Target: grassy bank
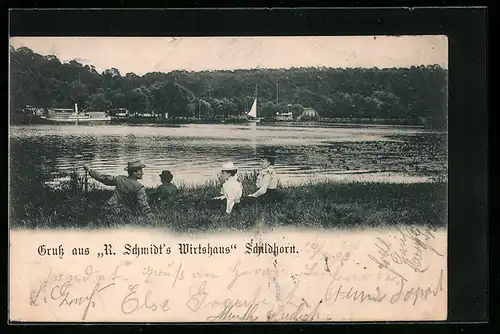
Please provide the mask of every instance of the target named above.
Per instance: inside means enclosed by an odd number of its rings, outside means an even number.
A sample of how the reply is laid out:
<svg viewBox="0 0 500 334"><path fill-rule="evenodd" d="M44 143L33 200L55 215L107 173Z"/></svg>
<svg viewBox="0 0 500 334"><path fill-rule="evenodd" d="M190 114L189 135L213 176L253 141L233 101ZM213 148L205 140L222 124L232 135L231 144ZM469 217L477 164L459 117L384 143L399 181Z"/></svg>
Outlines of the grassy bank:
<svg viewBox="0 0 500 334"><path fill-rule="evenodd" d="M183 232L218 229L247 229L263 221L267 226L278 227L288 226L301 227L345 228L379 227L398 224L414 224L441 227L446 225L447 215L446 183L397 184L377 183L338 183L329 181L285 187L281 188L282 200L275 204L258 204L246 207L239 211L228 216L220 210L204 208L200 205L202 201L218 195L221 181L213 181L197 187L180 186L177 201L169 205L158 203L152 203L153 215L151 219L146 219L126 213L114 214L102 210L102 205L112 195L112 190L91 187L85 191L84 179L75 174L57 190L47 187L40 182L30 183L25 179L10 180L10 228L97 228L123 226L143 226L166 227L175 231ZM254 190L255 174L243 176L244 194Z"/></svg>

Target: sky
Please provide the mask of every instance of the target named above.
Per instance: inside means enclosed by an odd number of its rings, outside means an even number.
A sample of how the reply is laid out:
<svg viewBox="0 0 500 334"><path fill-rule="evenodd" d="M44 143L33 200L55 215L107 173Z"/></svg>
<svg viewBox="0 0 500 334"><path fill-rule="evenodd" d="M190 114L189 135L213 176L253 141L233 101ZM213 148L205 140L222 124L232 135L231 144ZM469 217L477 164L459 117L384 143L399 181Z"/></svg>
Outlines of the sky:
<svg viewBox="0 0 500 334"><path fill-rule="evenodd" d="M324 67L344 68L363 67L367 68L376 67L380 68L405 67L436 64L448 69L448 42L446 36L427 36L342 36L258 37L16 37L10 38L10 43L14 48L27 47L42 55L55 55L63 62L75 60L81 63L94 66L99 73L106 69L117 68L122 75L131 72L140 75L150 72L168 72L174 70L201 71L206 70L225 70L259 68Z"/></svg>

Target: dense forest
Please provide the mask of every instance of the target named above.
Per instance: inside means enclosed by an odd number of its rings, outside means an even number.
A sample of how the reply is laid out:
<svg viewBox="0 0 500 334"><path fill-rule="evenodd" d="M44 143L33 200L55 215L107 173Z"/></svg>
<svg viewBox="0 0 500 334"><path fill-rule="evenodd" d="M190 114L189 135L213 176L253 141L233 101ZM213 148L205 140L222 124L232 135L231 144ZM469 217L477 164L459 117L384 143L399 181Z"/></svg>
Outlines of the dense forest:
<svg viewBox="0 0 500 334"><path fill-rule="evenodd" d="M175 71L165 73L153 72L140 76L133 73L122 74L115 67L100 73L92 66L73 61L64 64L55 56L42 56L25 47L16 49L10 47L10 83L11 111L21 110L27 105L43 108L72 108L76 102L81 108L92 110L108 110L118 108L126 108L135 113L168 113L170 117L191 117L212 118L218 116L241 115L248 111L255 96L257 85L259 117L273 117L277 112L290 111L297 115L306 107L314 108L322 118L404 119L439 127L445 126L447 118L447 71L438 65L388 69L366 68L343 69L339 68L313 68L226 70L193 72Z"/></svg>

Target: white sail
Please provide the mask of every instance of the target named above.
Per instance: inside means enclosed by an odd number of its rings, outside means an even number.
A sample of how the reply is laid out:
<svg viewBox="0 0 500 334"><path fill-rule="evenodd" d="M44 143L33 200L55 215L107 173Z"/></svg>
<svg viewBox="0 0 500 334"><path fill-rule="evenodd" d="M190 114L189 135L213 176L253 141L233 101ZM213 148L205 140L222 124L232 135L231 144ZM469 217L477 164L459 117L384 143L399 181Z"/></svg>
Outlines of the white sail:
<svg viewBox="0 0 500 334"><path fill-rule="evenodd" d="M255 98L255 99L250 110L247 115L251 117L252 117L256 118L257 116L257 98Z"/></svg>

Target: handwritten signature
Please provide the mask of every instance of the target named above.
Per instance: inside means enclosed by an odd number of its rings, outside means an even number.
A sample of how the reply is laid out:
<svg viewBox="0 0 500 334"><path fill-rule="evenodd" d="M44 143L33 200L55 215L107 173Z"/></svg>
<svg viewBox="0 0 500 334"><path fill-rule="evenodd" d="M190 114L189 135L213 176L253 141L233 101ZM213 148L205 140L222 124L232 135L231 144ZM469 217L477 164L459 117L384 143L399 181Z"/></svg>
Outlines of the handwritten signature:
<svg viewBox="0 0 500 334"><path fill-rule="evenodd" d="M285 272L285 269L271 268L258 268L247 270L240 270L241 262L239 259L234 265L232 265L228 268L230 273L234 275L227 286L228 291L233 288L241 277L254 276L267 276L271 280L276 277L281 273Z"/></svg>
<svg viewBox="0 0 500 334"><path fill-rule="evenodd" d="M121 306L121 311L125 314L131 314L144 308L153 312L159 310L166 312L170 310L170 305L169 307L170 300L165 298L158 304L151 300L154 298L152 290L150 289L143 295L137 292L141 284L133 284L128 287L128 292L122 301Z"/></svg>
<svg viewBox="0 0 500 334"><path fill-rule="evenodd" d="M281 304L275 305L266 313L267 321L291 321L310 322L320 318L319 313L319 308L323 303L323 299L314 304L314 306L309 304L303 297L300 303L296 305Z"/></svg>
<svg viewBox="0 0 500 334"><path fill-rule="evenodd" d="M369 258L378 265L379 268L384 268L402 279L406 281L408 280L401 274L391 267L391 263L388 259L392 258L395 263L403 263L397 257L397 253L393 252L391 254L391 245L382 239L377 237L378 242L375 243L375 246L379 249L378 254L379 252L379 258L377 258L371 254L368 255Z"/></svg>
<svg viewBox="0 0 500 334"><path fill-rule="evenodd" d="M352 286L345 288L343 284L340 284L336 290L334 287L334 280L328 285L323 299L327 302L331 300L335 302L339 300L345 300L358 301L362 303L366 300L374 302L382 302L386 297L388 293L382 293L379 287L376 288L376 293L371 293L364 291L366 290L356 288Z"/></svg>
<svg viewBox="0 0 500 334"><path fill-rule="evenodd" d="M61 283L57 285L51 290L51 295L55 288L56 287L60 287L60 289L64 289L64 293L68 292L68 288L75 283L86 282L90 281L91 278L95 277L100 284L106 279L106 275L97 271L95 271L91 265L85 267L84 274L66 275L66 277L63 273L53 274L53 270L50 266L49 271L45 279L41 281L40 285L36 291L30 293L30 306L39 306L39 299L46 292L46 288L51 284L48 283L59 282ZM118 274L119 266L116 266L109 277L112 282L122 277ZM47 297L43 297L43 302L47 304ZM102 291L102 289L98 291L96 292Z"/></svg>
<svg viewBox="0 0 500 334"><path fill-rule="evenodd" d="M415 287L406 288L405 283L402 279L400 282L400 290L392 296L390 300L391 304L393 304L401 300L405 302L412 300L412 305L415 306L418 300L426 300L427 302L429 296L433 296L435 297L444 290L443 284L444 276L443 270L441 270L435 287L433 288L430 286L423 288L419 286Z"/></svg>
<svg viewBox="0 0 500 334"><path fill-rule="evenodd" d="M427 242L431 239L436 239L433 233L437 230L432 227L428 227L422 231L418 228L410 226L405 226L404 230L400 228L397 229L400 233L402 237L402 241L406 241L407 237L413 241L418 251L421 253L422 250L428 250L432 251L436 255L441 257L445 256L434 248ZM424 240L421 239L423 236Z"/></svg>
<svg viewBox="0 0 500 334"><path fill-rule="evenodd" d="M234 320L247 321L252 322L257 321L259 317L255 315L256 311L258 310L259 306L258 304L251 304L242 312L236 311L237 307L232 303L229 305L224 307L222 311L218 314L213 316L207 316L206 321L225 320L229 321Z"/></svg>
<svg viewBox="0 0 500 334"><path fill-rule="evenodd" d="M142 274L144 277L144 282L149 283L152 279L152 277L163 277L161 276L169 277L173 277L172 287L175 287L178 281L184 280L185 276L184 271L183 264L181 261L176 267L175 273L170 271L169 269L165 270L166 269L157 269L149 265L143 269ZM175 264L175 262L168 264L169 268Z"/></svg>
<svg viewBox="0 0 500 334"><path fill-rule="evenodd" d="M414 307L419 300L427 300L431 296L435 297L444 290L443 284L444 276L443 270L441 270L434 287L430 286L423 287L419 286L408 286L408 284L403 278L397 283L399 287L398 291L389 296L388 291L384 292L381 287L376 287L374 292L369 292L364 289L361 289L353 285L347 286L343 284L336 286L334 281L330 282L325 292L323 299L326 302L337 302L341 300L346 300L355 302L364 303L365 301L378 303L385 302L392 304L403 302L405 303L410 301Z"/></svg>
<svg viewBox="0 0 500 334"><path fill-rule="evenodd" d="M430 267L430 265L424 266L423 263L424 250L429 250L434 254L443 258L443 255L431 246L428 241L435 238L432 228L428 228L423 231L415 227L408 226L403 229L397 228L400 235L399 239L399 247L394 245L390 242L378 236L375 245L378 249L378 258L371 254L367 255L371 260L377 264L379 268L383 268L395 274L405 281L408 281L404 276L393 267L393 265L404 265L410 267L414 272L421 273L426 272ZM408 247L413 247L415 251L410 251ZM413 241L413 245L409 245L409 241Z"/></svg>
<svg viewBox="0 0 500 334"><path fill-rule="evenodd" d="M188 291L189 297L186 303L186 307L193 312L197 312L201 309L222 307L227 308L236 307L234 308L247 307L253 305L270 304L270 301L265 298L260 298L261 290L261 286L257 285L253 293L252 299L240 299L238 298L234 299L229 297L221 299L207 299L208 293L209 292L208 281L204 281L200 284L191 285Z"/></svg>
<svg viewBox="0 0 500 334"><path fill-rule="evenodd" d="M51 291L50 295L53 301L54 300L60 301L59 307L66 306L79 306L84 305L84 310L82 316L82 320L85 320L89 311L90 307L94 308L95 306L94 298L98 293L115 285L115 283L111 283L101 287L101 283L99 282L96 283L92 291L89 295L81 296L75 295L71 295L71 286L73 286L73 282L68 281L63 284L54 286Z"/></svg>

